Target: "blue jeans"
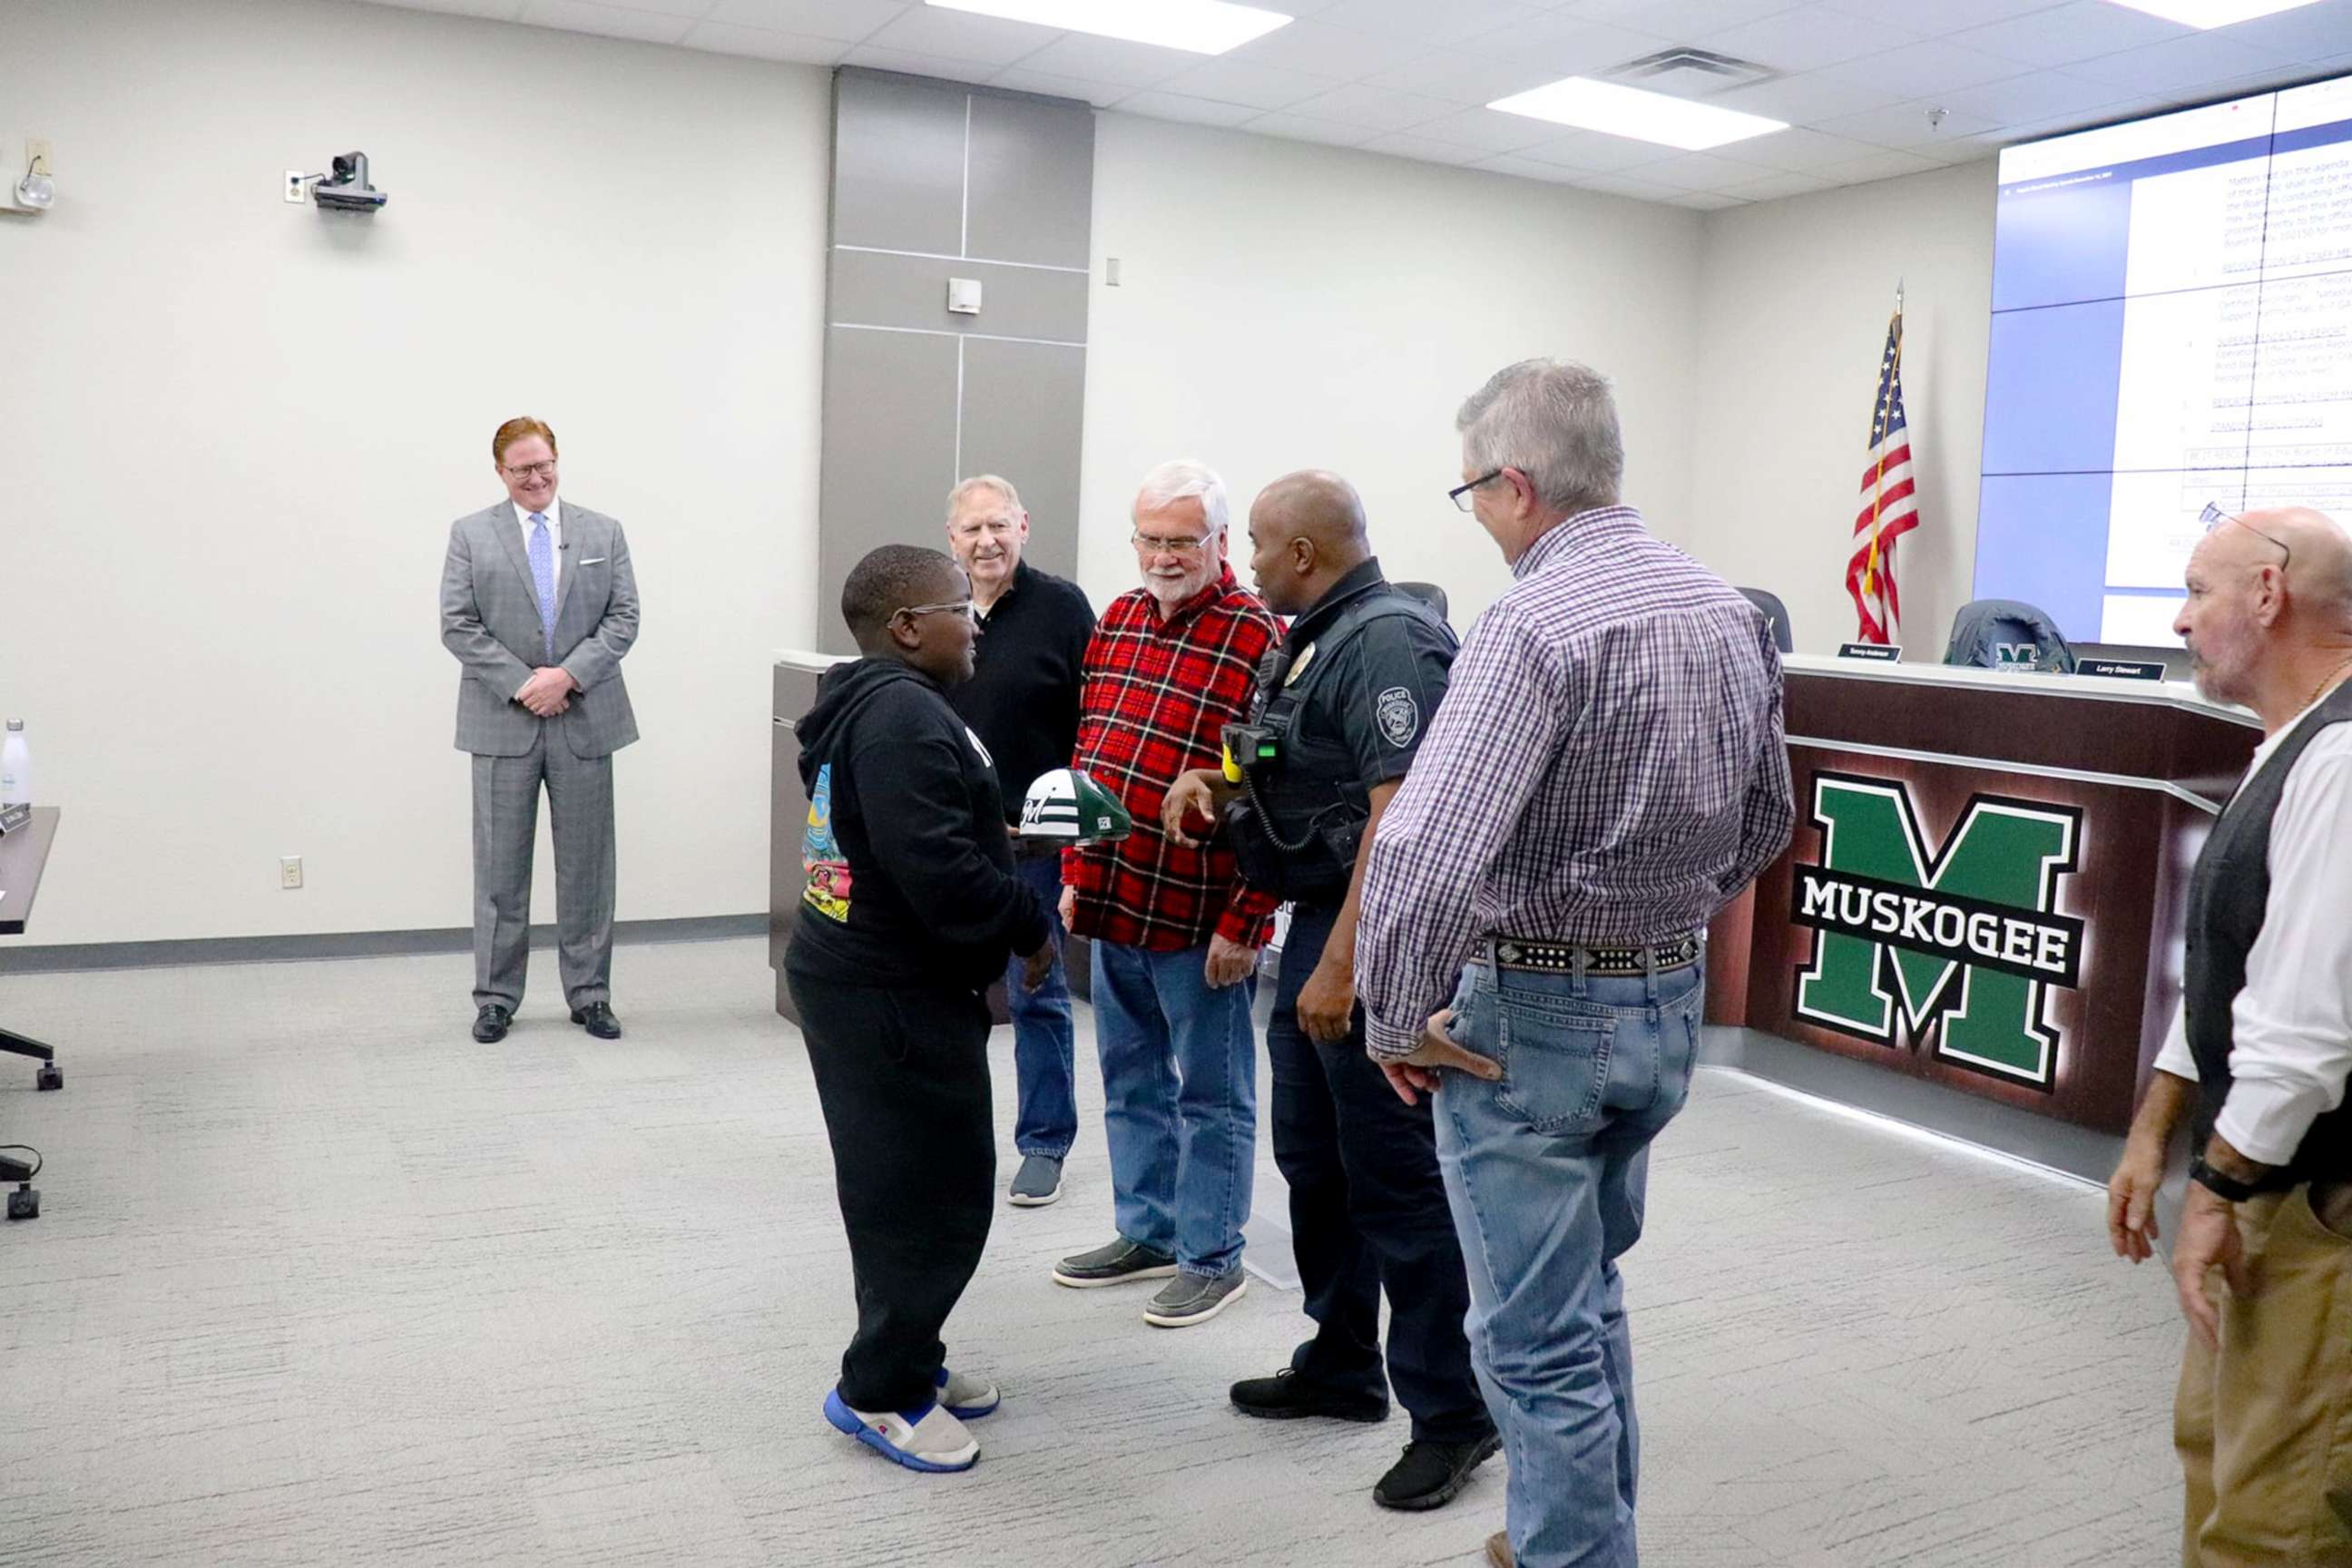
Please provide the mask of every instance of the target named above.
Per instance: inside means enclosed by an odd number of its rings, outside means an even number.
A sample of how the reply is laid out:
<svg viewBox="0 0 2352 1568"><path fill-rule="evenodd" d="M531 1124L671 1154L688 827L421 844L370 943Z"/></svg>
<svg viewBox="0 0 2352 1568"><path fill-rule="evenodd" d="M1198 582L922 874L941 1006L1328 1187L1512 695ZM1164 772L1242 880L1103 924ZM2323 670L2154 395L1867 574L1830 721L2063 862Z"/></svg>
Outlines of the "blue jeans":
<svg viewBox="0 0 2352 1568"><path fill-rule="evenodd" d="M1097 941L1091 943L1093 1003L1106 1099L1106 1132L1115 1188L1115 1217L1120 1237L1176 1258L1181 1272L1220 1278L1239 1267L1254 1185L1256 1058L1251 1014L1255 979L1221 989L1209 988L1204 974L1207 947L1158 952Z"/></svg>
<svg viewBox="0 0 2352 1568"><path fill-rule="evenodd" d="M1468 1268L1471 1300L1466 1323L1479 1384L1506 1444L1508 1535L1522 1568L1636 1568L1634 1510L1639 1450L1630 1341L1617 1261L1641 1237L1649 1142L1686 1102L1703 1010L1704 966L1624 978L1522 973L1475 963L1465 972L1451 1032L1461 1044L1503 1066L1498 1083L1447 1073L1435 1100L1440 1165Z"/></svg>
<svg viewBox="0 0 2352 1568"><path fill-rule="evenodd" d="M1017 1089L1015 1147L1022 1155L1042 1155L1057 1160L1066 1158L1077 1132L1077 1115L1075 1099L1075 1035L1063 962L1065 932L1054 910L1061 891L1059 857L1016 858L1014 873L1042 898L1049 912L1050 941L1055 953L1048 976L1034 994L1023 986L1024 960L1015 954L1007 964L1005 985L1014 1037Z"/></svg>

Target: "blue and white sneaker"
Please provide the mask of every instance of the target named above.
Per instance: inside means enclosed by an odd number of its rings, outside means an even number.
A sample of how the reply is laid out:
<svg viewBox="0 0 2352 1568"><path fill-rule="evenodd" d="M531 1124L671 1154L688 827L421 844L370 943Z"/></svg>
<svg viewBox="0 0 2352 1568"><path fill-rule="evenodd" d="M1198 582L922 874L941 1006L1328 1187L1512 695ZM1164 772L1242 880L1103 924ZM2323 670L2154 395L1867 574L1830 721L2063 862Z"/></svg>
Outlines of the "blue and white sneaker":
<svg viewBox="0 0 2352 1568"><path fill-rule="evenodd" d="M994 1385L981 1378L962 1373L952 1373L943 1366L937 1374L938 1404L959 1420L969 1421L984 1417L995 1412L1001 1405L1001 1394Z"/></svg>
<svg viewBox="0 0 2352 1568"><path fill-rule="evenodd" d="M980 1446L959 1419L936 1402L905 1413L856 1411L846 1405L836 1389L829 1393L823 1409L827 1421L835 1428L905 1468L923 1473L951 1473L971 1468L980 1455Z"/></svg>

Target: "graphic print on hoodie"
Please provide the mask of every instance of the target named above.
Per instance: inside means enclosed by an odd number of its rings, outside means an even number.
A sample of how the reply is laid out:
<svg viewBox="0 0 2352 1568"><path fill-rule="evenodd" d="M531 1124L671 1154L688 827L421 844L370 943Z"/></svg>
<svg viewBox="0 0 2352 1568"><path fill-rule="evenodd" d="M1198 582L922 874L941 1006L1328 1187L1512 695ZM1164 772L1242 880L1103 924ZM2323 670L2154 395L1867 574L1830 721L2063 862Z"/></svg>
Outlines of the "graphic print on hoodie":
<svg viewBox="0 0 2352 1568"><path fill-rule="evenodd" d="M851 908L852 872L834 834L832 824L832 763L820 765L812 792L801 858L807 880L803 901L816 913L847 925Z"/></svg>

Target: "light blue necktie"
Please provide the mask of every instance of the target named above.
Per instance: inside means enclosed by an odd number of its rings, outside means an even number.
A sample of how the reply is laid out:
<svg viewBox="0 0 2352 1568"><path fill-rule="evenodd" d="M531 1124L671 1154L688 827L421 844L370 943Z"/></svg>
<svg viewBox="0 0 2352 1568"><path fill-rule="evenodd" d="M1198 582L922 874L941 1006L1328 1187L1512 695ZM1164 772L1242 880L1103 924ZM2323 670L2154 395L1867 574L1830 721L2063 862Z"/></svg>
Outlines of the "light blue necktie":
<svg viewBox="0 0 2352 1568"><path fill-rule="evenodd" d="M553 664L553 641L556 613L555 571L551 536L543 512L533 512L529 515L533 527L528 548L529 559L539 600L546 662Z"/></svg>

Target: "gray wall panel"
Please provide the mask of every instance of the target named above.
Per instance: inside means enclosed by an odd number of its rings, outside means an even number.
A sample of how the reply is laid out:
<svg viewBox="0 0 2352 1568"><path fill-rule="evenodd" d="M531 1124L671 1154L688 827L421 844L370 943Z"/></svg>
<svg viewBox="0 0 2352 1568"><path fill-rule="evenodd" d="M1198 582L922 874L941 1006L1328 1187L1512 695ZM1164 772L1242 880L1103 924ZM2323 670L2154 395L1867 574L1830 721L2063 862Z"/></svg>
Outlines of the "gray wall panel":
<svg viewBox="0 0 2352 1568"><path fill-rule="evenodd" d="M841 249L832 252L830 320L835 321L1083 342L1086 335L1089 278L1084 273ZM974 279L983 285L983 305L978 316L950 314L946 308L947 282L952 277Z"/></svg>
<svg viewBox="0 0 2352 1568"><path fill-rule="evenodd" d="M833 243L956 254L962 248L967 89L947 84L846 70L836 74L833 200Z"/></svg>
<svg viewBox="0 0 2352 1568"><path fill-rule="evenodd" d="M950 337L835 328L827 329L819 526L819 648L829 652L855 651L836 609L848 570L869 550L886 542L908 542L944 549L944 500L954 480L959 340Z"/></svg>
<svg viewBox="0 0 2352 1568"><path fill-rule="evenodd" d="M1039 568L1066 578L1076 576L1085 362L1083 350L970 338L965 341L961 468L966 474L993 472L1004 475L1019 489L1033 526L1024 558Z"/></svg>
<svg viewBox="0 0 2352 1568"><path fill-rule="evenodd" d="M1091 184L1094 117L1088 106L975 95L971 103L966 253L993 258L1087 268L1090 266Z"/></svg>

